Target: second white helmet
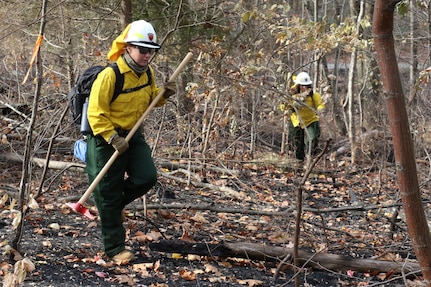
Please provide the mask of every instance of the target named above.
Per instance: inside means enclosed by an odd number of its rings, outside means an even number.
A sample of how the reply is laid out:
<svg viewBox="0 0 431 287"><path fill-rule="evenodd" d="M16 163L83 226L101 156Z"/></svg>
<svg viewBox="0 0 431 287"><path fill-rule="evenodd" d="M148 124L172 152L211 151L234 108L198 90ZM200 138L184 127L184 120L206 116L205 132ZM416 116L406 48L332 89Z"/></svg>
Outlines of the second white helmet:
<svg viewBox="0 0 431 287"><path fill-rule="evenodd" d="M151 48L159 49L161 47L157 43L157 39L155 31L152 25L148 22L144 20L139 20L131 23L130 29L127 33L126 37L124 38L124 42L132 44L137 46L141 46Z"/></svg>
<svg viewBox="0 0 431 287"><path fill-rule="evenodd" d="M300 72L296 77L296 79L294 81L296 84L301 85L307 86L312 84L312 82L308 73L306 72Z"/></svg>

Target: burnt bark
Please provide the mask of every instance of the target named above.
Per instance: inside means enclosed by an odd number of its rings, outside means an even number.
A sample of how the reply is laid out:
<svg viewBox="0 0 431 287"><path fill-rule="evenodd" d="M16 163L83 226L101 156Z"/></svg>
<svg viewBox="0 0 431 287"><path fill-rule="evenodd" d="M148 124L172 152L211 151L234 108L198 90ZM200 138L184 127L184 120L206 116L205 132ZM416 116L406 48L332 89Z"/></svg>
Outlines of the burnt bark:
<svg viewBox="0 0 431 287"><path fill-rule="evenodd" d="M413 142L410 131L405 101L395 52L393 32L394 10L399 1L375 0L373 23L373 31L378 63L381 73L387 110L392 133L399 187L407 224L415 252L422 270L423 276L426 282L427 286L431 286L431 238L422 203L418 181Z"/></svg>

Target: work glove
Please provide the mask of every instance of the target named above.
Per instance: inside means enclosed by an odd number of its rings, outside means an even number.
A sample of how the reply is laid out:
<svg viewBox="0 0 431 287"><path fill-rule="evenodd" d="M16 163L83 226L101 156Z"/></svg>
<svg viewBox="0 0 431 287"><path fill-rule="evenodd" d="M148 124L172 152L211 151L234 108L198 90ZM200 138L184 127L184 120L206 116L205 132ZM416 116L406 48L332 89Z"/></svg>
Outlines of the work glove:
<svg viewBox="0 0 431 287"><path fill-rule="evenodd" d="M294 100L292 100L291 105L292 106L296 108L299 108L303 105L300 103L304 103L305 97L302 93L297 93L299 94L295 94L291 96Z"/></svg>
<svg viewBox="0 0 431 287"><path fill-rule="evenodd" d="M297 109L298 109L303 106L301 103L303 101L292 101L291 106Z"/></svg>
<svg viewBox="0 0 431 287"><path fill-rule="evenodd" d="M168 98L176 93L176 83L173 81L169 81L164 84L164 88L165 90L163 96L165 99L169 99Z"/></svg>
<svg viewBox="0 0 431 287"><path fill-rule="evenodd" d="M109 142L119 153L120 154L124 153L128 148L129 146L128 142L126 141L124 137L120 137L118 134L114 134L116 135L113 135Z"/></svg>

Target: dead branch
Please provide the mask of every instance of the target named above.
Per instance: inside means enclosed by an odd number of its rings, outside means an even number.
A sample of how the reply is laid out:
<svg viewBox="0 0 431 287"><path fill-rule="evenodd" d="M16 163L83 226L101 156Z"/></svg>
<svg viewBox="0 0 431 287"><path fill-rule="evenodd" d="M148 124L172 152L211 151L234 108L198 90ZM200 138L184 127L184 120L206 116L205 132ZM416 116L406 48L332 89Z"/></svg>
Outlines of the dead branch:
<svg viewBox="0 0 431 287"><path fill-rule="evenodd" d="M179 163L171 161L160 160L156 160L157 165L158 165L163 168L165 168L171 170L183 169L188 170L206 170L213 171L219 173L233 175L239 175L241 171L237 170L234 170L230 169L211 166L208 166L208 164L204 165L195 165L184 163Z"/></svg>
<svg viewBox="0 0 431 287"><path fill-rule="evenodd" d="M67 169L75 171L84 171L85 165L85 164L70 162L58 161L50 160L49 163L48 168L54 169L58 169L63 170ZM9 161L22 163L22 157L16 154L10 153L6 153L8 154L0 154L0 159ZM46 159L36 158L32 157L31 161L38 166L43 168L46 163Z"/></svg>
<svg viewBox="0 0 431 287"><path fill-rule="evenodd" d="M293 249L291 248L244 242L238 242L214 244L200 243L190 243L178 240L163 240L158 242L150 243L149 247L153 250L162 252L173 253L178 253L183 255L194 254L203 256L224 257L234 257L268 261L279 261L287 256L293 256ZM365 273L379 273L392 272L396 274L412 272L420 272L420 267L418 263L409 261L399 262L395 262L371 259L366 259L343 256L335 254L311 253L305 251L299 250L298 258L301 264L305 267L310 267L315 269L324 270L344 271L349 270Z"/></svg>
<svg viewBox="0 0 431 287"><path fill-rule="evenodd" d="M285 210L257 210L233 208L229 208L225 207L208 204L185 204L181 203L159 204L153 203L155 204L147 204L145 209L152 210L158 210L162 209L175 210L199 210L210 211L220 213L235 213L255 215L278 216L288 216L293 215L295 211L293 207ZM400 206L402 204L391 204L389 205L373 205L362 207L348 207L328 209L320 209L310 208L304 207L303 210L318 213L323 213L343 211L364 211L368 210L388 208ZM80 198L80 194L72 196L58 198L58 201L76 201ZM127 208L138 210L144 210L144 205L140 204L130 204Z"/></svg>

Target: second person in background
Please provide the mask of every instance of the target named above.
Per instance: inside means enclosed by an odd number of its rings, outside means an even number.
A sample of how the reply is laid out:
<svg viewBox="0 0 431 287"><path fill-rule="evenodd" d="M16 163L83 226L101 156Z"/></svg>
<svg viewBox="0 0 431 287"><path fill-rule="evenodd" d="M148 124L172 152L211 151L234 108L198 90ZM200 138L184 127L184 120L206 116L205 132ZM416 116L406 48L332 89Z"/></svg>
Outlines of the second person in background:
<svg viewBox="0 0 431 287"><path fill-rule="evenodd" d="M320 135L320 119L318 114L326 108L321 96L318 92L314 92L312 86L312 80L307 72L300 72L294 79L294 84L290 90L290 94L293 99L288 104L288 108L290 113L289 140L294 148L295 158L298 160L303 161L306 155L310 153L315 154L318 150L318 142Z"/></svg>

